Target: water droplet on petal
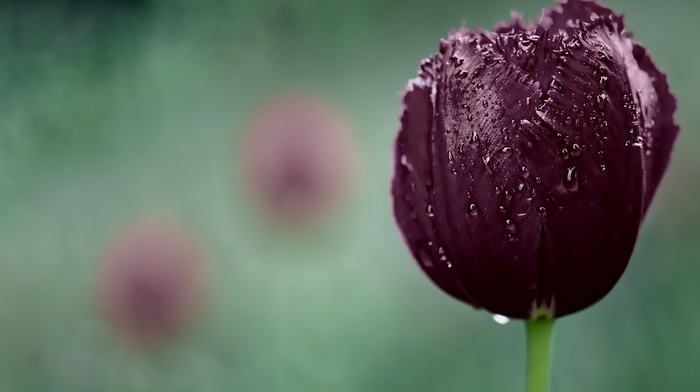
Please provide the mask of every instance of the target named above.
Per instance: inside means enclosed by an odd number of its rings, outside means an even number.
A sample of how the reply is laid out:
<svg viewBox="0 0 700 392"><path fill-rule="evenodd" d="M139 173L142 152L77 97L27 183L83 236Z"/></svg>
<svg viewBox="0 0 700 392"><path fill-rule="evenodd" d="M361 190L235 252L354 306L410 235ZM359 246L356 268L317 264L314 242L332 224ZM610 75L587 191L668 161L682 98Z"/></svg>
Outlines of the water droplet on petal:
<svg viewBox="0 0 700 392"><path fill-rule="evenodd" d="M471 146L475 148L479 146L480 142L478 134L474 131L473 131L469 142Z"/></svg>
<svg viewBox="0 0 700 392"><path fill-rule="evenodd" d="M434 217L434 212L433 207L430 203L426 208L426 212L428 216L429 217Z"/></svg>
<svg viewBox="0 0 700 392"><path fill-rule="evenodd" d="M507 158L511 157L513 154L514 153L512 148L508 146L506 146L501 149L501 153Z"/></svg>
<svg viewBox="0 0 700 392"><path fill-rule="evenodd" d="M514 221L510 219L506 219L505 223L506 225L506 229L511 233L515 233L516 231L516 224Z"/></svg>
<svg viewBox="0 0 700 392"><path fill-rule="evenodd" d="M598 87L601 89L605 89L607 85L608 79L608 77L604 75L600 77Z"/></svg>
<svg viewBox="0 0 700 392"><path fill-rule="evenodd" d="M581 149L579 145L577 144L573 144L570 154L575 157L579 156L581 152Z"/></svg>
<svg viewBox="0 0 700 392"><path fill-rule="evenodd" d="M597 103L597 107L601 110L603 110L604 109L606 104L607 98L606 94L602 93L600 94L598 94L596 98Z"/></svg>
<svg viewBox="0 0 700 392"><path fill-rule="evenodd" d="M486 170L489 174L493 174L493 172L489 164L490 160L490 158L489 156L485 156L481 158L485 166Z"/></svg>
<svg viewBox="0 0 700 392"><path fill-rule="evenodd" d="M604 165L600 165L600 169L601 171L605 171L606 170L606 166Z"/></svg>
<svg viewBox="0 0 700 392"><path fill-rule="evenodd" d="M425 248L421 248L419 252L419 259L422 265L427 268L431 268L434 266L433 265L429 250Z"/></svg>
<svg viewBox="0 0 700 392"><path fill-rule="evenodd" d="M521 169L521 173L523 178L525 179L529 177L529 171L526 166L522 166Z"/></svg>
<svg viewBox="0 0 700 392"><path fill-rule="evenodd" d="M563 182L566 189L572 192L579 190L579 183L577 169L576 167L568 168Z"/></svg>
<svg viewBox="0 0 700 392"><path fill-rule="evenodd" d="M471 203L468 208L468 211L470 216L475 217L479 214L479 210L477 205L475 203Z"/></svg>

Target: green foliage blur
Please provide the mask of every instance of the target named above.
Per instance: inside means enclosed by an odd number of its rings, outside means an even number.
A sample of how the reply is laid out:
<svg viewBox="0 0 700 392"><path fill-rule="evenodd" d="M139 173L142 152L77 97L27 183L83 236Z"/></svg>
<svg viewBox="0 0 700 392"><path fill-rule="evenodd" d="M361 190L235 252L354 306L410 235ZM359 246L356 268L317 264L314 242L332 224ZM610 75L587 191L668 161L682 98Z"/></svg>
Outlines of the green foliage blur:
<svg viewBox="0 0 700 392"><path fill-rule="evenodd" d="M497 325L487 312L474 310L446 296L423 276L407 251L394 224L389 193L392 147L400 110L400 90L415 74L420 60L436 52L439 38L462 23L487 28L507 18L513 8L534 19L551 0L431 1L216 0L46 1L0 2L0 391L518 391L524 384L524 329L521 322ZM557 321L552 391L692 391L700 386L700 284L700 134L700 52L694 46L699 5L694 1L609 0L666 73L679 101L677 119L682 129L672 164L645 222L629 269L610 295L588 310ZM351 122L361 154L360 174L351 194L322 224L300 228L282 227L265 218L253 203L240 174L239 147L251 114L269 97L282 91L306 91L329 98ZM95 277L100 256L114 231L137 216L156 212L176 217L197 234L208 256L212 274L207 303L196 323L186 333L159 350L136 350L121 343L103 321L95 300Z"/></svg>

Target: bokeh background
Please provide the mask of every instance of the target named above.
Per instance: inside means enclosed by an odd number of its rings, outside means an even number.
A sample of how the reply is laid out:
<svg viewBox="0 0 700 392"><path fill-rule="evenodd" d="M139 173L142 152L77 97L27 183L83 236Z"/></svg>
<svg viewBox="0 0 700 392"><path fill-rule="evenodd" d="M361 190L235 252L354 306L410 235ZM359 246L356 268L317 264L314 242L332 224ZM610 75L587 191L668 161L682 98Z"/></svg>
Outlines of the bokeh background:
<svg viewBox="0 0 700 392"><path fill-rule="evenodd" d="M524 328L518 321L499 326L485 311L475 311L443 294L422 275L405 249L393 221L389 191L391 153L400 107L399 90L415 74L420 59L435 53L439 38L461 23L489 28L515 9L534 19L551 0L448 1L195 0L49 0L0 2L0 391L521 391L524 378ZM680 103L676 118L683 128L671 166L644 224L631 264L616 288L596 306L558 321L554 358L553 391L692 391L700 387L700 202L700 93L700 54L696 43L698 2L687 0L608 0L610 7L626 13L628 25L666 72ZM326 98L350 123L359 161L357 175L345 198L320 222L300 226L280 224L260 211L247 189L238 155L252 114L268 99L283 91L302 91ZM94 297L99 259L116 230L136 218L153 213L174 217L196 236L207 255L210 277L206 302L190 329L156 349L138 349L124 343L106 324Z"/></svg>

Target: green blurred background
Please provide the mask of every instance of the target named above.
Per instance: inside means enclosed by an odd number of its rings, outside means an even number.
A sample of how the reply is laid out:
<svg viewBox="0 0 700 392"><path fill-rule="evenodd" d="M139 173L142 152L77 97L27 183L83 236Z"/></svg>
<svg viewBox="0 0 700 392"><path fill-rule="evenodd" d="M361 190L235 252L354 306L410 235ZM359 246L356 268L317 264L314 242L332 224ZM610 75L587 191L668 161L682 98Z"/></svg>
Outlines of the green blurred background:
<svg viewBox="0 0 700 392"><path fill-rule="evenodd" d="M389 194L392 144L400 108L399 90L415 74L420 59L435 53L439 38L461 23L489 28L515 9L534 19L550 0L432 1L184 1L63 1L2 2L0 13L0 391L518 391L524 384L524 327L518 322L498 326L487 312L476 311L447 297L422 275L405 248L394 225ZM700 220L700 137L696 131L700 121L700 53L697 49L697 1L608 0L610 7L626 13L628 25L665 71L680 102L676 120L683 126L671 167L642 230L631 264L615 290L596 306L558 321L555 349L553 391L688 391L700 389ZM346 202L321 225L294 230L264 219L251 201L238 170L236 152L250 115L268 97L285 90L308 91L331 99L353 125L362 159L360 176ZM104 325L94 299L96 264L108 238L126 221L152 211L176 217L198 235L209 256L212 279L206 309L189 332L162 349L142 352L125 348Z"/></svg>

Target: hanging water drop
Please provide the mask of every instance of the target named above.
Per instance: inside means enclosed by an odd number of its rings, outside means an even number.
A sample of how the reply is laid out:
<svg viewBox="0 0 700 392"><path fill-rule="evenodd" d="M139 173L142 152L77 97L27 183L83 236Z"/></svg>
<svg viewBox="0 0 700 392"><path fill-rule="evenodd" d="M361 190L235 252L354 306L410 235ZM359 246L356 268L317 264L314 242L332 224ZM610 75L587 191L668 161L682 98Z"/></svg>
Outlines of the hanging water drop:
<svg viewBox="0 0 700 392"><path fill-rule="evenodd" d="M498 314L494 314L493 313L492 318L497 324L502 325L508 324L510 322L510 318L509 318L506 316Z"/></svg>

